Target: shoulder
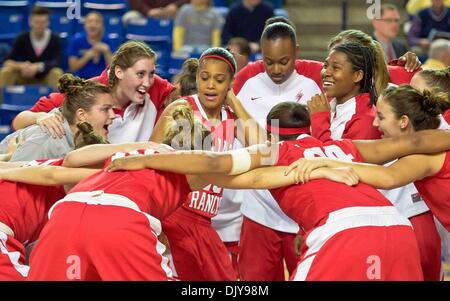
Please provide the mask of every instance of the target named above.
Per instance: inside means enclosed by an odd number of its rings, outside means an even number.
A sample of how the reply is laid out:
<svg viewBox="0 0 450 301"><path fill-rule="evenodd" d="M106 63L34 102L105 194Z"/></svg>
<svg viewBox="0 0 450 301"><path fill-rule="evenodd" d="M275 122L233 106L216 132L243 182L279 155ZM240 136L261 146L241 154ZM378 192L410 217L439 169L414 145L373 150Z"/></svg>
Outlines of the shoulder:
<svg viewBox="0 0 450 301"><path fill-rule="evenodd" d="M264 66L262 61L258 59L258 61L250 63L237 73L235 80L235 83L233 88L235 93L238 93L241 89L245 82L259 74L265 72Z"/></svg>

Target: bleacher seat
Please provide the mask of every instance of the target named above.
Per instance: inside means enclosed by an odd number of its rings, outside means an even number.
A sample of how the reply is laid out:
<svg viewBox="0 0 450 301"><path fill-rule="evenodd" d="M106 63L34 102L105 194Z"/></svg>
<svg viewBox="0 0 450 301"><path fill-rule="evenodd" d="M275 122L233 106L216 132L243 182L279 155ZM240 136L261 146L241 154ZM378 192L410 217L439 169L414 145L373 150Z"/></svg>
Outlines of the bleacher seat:
<svg viewBox="0 0 450 301"><path fill-rule="evenodd" d="M282 8L277 8L279 9L274 9L274 15L276 16L280 16L284 17L289 18L289 16L287 10L286 10Z"/></svg>
<svg viewBox="0 0 450 301"><path fill-rule="evenodd" d="M228 7L228 3L227 0L213 0L213 6L218 7Z"/></svg>
<svg viewBox="0 0 450 301"><path fill-rule="evenodd" d="M13 85L4 87L2 92L3 94L3 104L12 105L23 106L29 108L34 105L41 96L50 94L52 92L52 88L44 85Z"/></svg>
<svg viewBox="0 0 450 301"><path fill-rule="evenodd" d="M52 90L49 86L33 85L18 85L16 86L7 86L2 89L2 94L3 102L0 106L0 134L8 134L7 128L11 123L15 116L22 111L26 110L32 107L41 96L50 94Z"/></svg>
<svg viewBox="0 0 450 301"><path fill-rule="evenodd" d="M173 24L173 20L163 19L146 18L144 19L134 20L128 23L126 30L126 39L131 40L138 40L146 42L150 44L155 43L171 43L172 37Z"/></svg>
<svg viewBox="0 0 450 301"><path fill-rule="evenodd" d="M103 0L88 0L83 2L84 15L91 11L97 11L101 12L104 16L108 15L112 15L121 16L127 11L128 7L128 2L125 0L111 0L107 1Z"/></svg>
<svg viewBox="0 0 450 301"><path fill-rule="evenodd" d="M25 30L27 21L27 12L29 5L29 1L0 1L0 41L4 42L11 43L20 32Z"/></svg>

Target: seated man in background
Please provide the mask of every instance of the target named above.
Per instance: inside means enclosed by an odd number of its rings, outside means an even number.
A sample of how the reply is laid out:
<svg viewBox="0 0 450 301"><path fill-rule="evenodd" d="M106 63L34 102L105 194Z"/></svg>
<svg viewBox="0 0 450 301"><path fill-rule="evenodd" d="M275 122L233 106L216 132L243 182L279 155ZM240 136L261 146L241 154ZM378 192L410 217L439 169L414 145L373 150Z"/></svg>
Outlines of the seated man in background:
<svg viewBox="0 0 450 301"><path fill-rule="evenodd" d="M34 7L31 13L29 21L31 31L20 34L15 40L10 54L8 55L0 72L0 88L6 85L23 84L46 84L56 89L57 84L59 77L64 73L60 67L61 61L61 49L60 40L58 36L50 31L49 26L49 9L41 7Z"/></svg>
<svg viewBox="0 0 450 301"><path fill-rule="evenodd" d="M430 47L430 49L428 54L429 58L427 60L422 66L423 69L434 69L438 70L445 69L450 66L450 40L442 39L438 39L433 41Z"/></svg>

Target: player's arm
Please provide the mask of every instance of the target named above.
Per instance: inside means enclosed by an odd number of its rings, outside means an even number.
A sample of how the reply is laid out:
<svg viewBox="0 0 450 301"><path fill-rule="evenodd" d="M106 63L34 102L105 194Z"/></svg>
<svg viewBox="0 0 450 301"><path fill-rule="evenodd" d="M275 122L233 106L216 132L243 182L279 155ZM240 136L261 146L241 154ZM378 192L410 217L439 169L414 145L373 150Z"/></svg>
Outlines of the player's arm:
<svg viewBox="0 0 450 301"><path fill-rule="evenodd" d="M286 166L275 166L273 167L266 167L258 168L236 176L222 175L217 174L197 175L196 184L197 184L196 188L201 188L209 184L213 184L223 188L236 189L272 189L295 184L298 184L294 173L286 175ZM319 168L311 172L311 179L327 179L345 184L350 186L358 184L358 178L356 174L352 169L348 168L333 169L329 168ZM191 174L189 177L193 177Z"/></svg>
<svg viewBox="0 0 450 301"><path fill-rule="evenodd" d="M239 174L258 167L265 166L269 166L276 162L276 153L278 145L261 144L253 146L250 148L235 150L221 153L206 151L182 151L164 154L155 154L144 156L130 156L123 158L116 159L109 165L108 170L112 171L117 170L136 170L149 168L179 173L190 174L204 174L208 173L221 174Z"/></svg>
<svg viewBox="0 0 450 301"><path fill-rule="evenodd" d="M120 152L129 152L140 149L145 149L150 148L162 153L167 151L170 149L167 146L152 142L147 141L145 142L126 143L120 144L97 144L86 146L82 148L72 151L67 154L64 159L63 166L68 167L76 167L91 166L99 164L103 164L105 160L115 153Z"/></svg>
<svg viewBox="0 0 450 301"><path fill-rule="evenodd" d="M331 159L324 158L316 159L300 159L289 166L287 170L289 174L294 170L296 180L302 182L306 182L310 180L311 172L317 168L326 167L332 168L343 167L349 167L354 170L362 182L366 183L380 189L391 189L403 186L414 181L433 175L439 171L445 158L445 153L430 155L412 155L404 157L398 160L390 166L381 166L372 164L362 163L347 162Z"/></svg>
<svg viewBox="0 0 450 301"><path fill-rule="evenodd" d="M173 120L172 114L179 105L187 105L188 103L187 101L183 99L179 99L171 103L166 107L156 123L149 140L157 143L161 143L164 141L164 137L166 132L166 129L170 124Z"/></svg>
<svg viewBox="0 0 450 301"><path fill-rule="evenodd" d="M412 154L417 154L421 153L426 154L435 153L445 151L450 149L450 132L443 130L423 130L410 135L404 135L393 138L387 138L378 140L358 141L353 141L358 150L362 156L364 161L369 163L382 164L389 162L397 158L403 157Z"/></svg>
<svg viewBox="0 0 450 301"><path fill-rule="evenodd" d="M98 169L73 168L69 168L57 166L34 166L30 167L26 167L0 170L0 179L29 184L49 186L56 185L74 184L79 182L80 180L93 174L99 171Z"/></svg>

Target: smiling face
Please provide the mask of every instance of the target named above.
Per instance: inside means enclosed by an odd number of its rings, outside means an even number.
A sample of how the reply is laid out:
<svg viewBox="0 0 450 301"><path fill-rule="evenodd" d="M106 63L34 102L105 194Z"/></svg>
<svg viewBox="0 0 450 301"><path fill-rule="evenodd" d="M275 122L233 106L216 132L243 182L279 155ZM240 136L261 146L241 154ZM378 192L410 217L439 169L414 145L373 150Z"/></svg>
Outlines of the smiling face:
<svg viewBox="0 0 450 301"><path fill-rule="evenodd" d="M124 70L116 65L115 72L116 77L120 80L117 88L117 92L125 97L129 101L136 103L141 104L143 103L148 90L152 85L154 81L155 69L155 60L151 58L143 58L138 60L130 67Z"/></svg>
<svg viewBox="0 0 450 301"><path fill-rule="evenodd" d="M219 110L226 100L227 94L231 87L233 81L230 68L227 63L219 59L211 58L207 58L202 60L201 59L197 75L197 88L200 101L204 109L208 111L214 111Z"/></svg>
<svg viewBox="0 0 450 301"><path fill-rule="evenodd" d="M289 38L278 38L274 40L268 39L263 40L261 45L264 67L269 76L275 84L281 84L285 82L291 75L295 68L296 52L296 46L294 42Z"/></svg>
<svg viewBox="0 0 450 301"><path fill-rule="evenodd" d="M100 135L106 139L108 134L108 127L112 122L115 116L113 109L113 101L111 95L108 93L100 93L95 96L96 101L89 111L85 111L79 108L77 113L79 121L85 121L91 124L94 132Z"/></svg>
<svg viewBox="0 0 450 301"><path fill-rule="evenodd" d="M363 77L363 70L354 71L351 63L349 62L346 54L335 50L331 50L328 57L326 59L321 72L321 76L324 89L328 97L337 98L338 103L342 103L360 93L360 84L359 84Z"/></svg>

